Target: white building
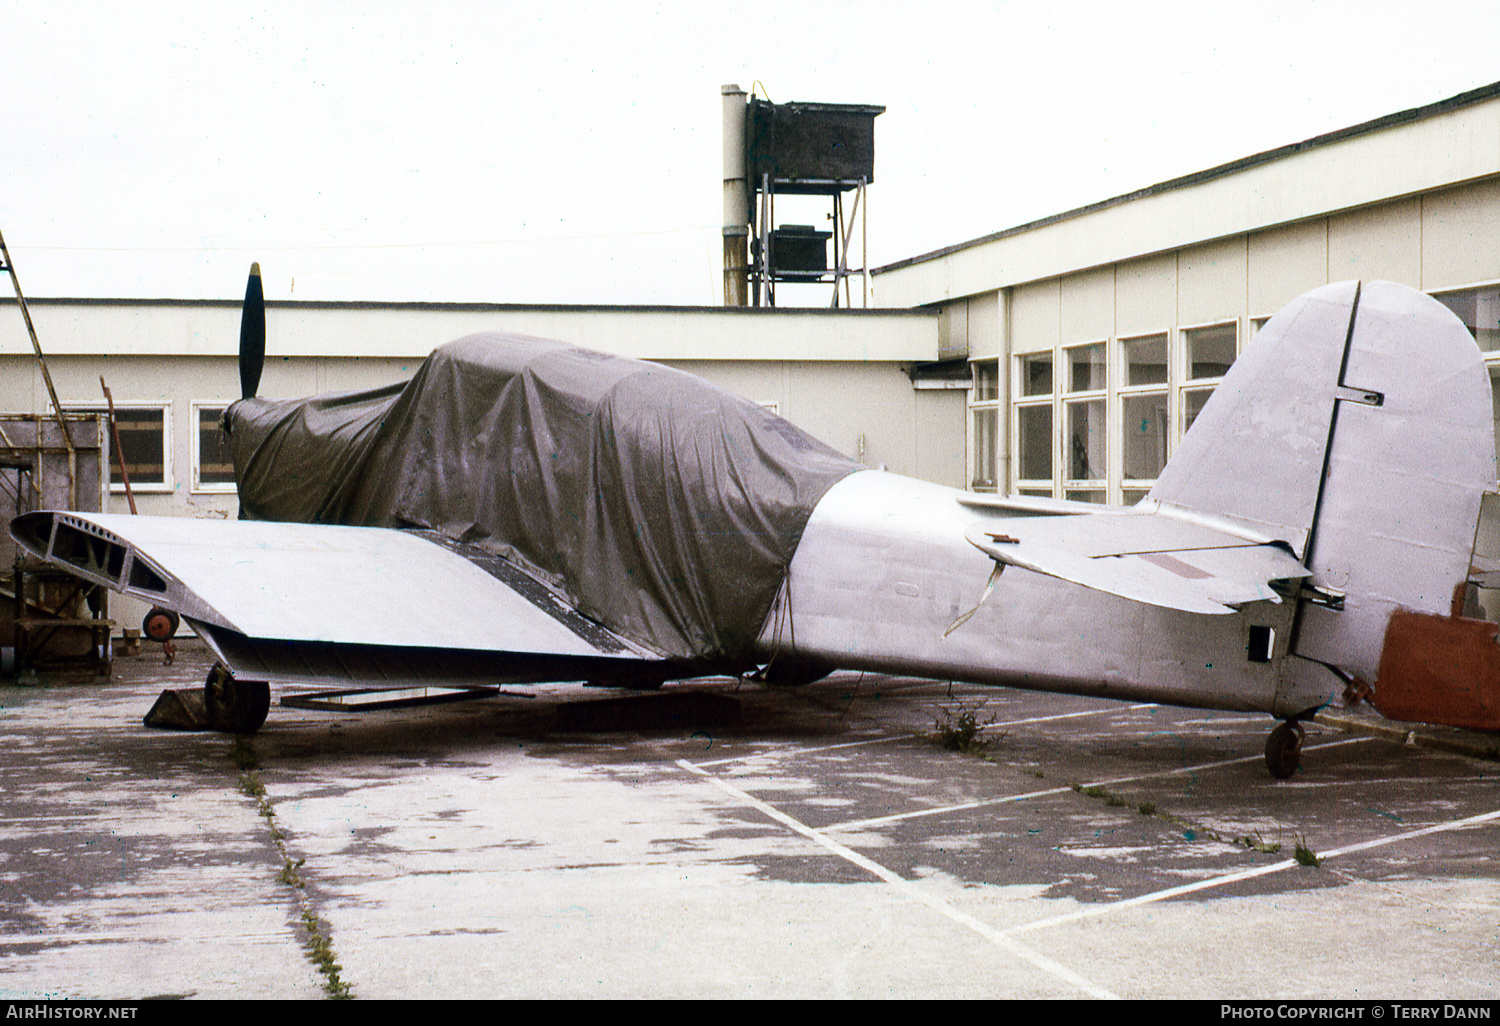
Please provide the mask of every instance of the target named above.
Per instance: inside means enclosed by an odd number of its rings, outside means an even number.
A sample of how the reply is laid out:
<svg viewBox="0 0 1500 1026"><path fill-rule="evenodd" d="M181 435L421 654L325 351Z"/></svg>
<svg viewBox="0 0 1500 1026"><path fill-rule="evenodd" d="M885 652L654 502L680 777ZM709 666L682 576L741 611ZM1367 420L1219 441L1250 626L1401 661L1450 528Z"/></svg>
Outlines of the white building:
<svg viewBox="0 0 1500 1026"><path fill-rule="evenodd" d="M1389 279L1426 291L1452 308L1475 333L1495 376L1500 376L1500 88L1500 84L1244 159L875 270L876 293L882 306L939 308L941 348L968 353L972 371L968 444L971 488L1128 504L1144 494L1227 367L1264 321L1288 300L1320 284L1347 279Z"/></svg>
<svg viewBox="0 0 1500 1026"><path fill-rule="evenodd" d="M267 304L267 360L259 394L279 398L375 387L407 380L434 347L476 331L498 330L558 339L617 354L657 360L699 375L775 410L832 446L867 465L961 486L964 476L965 369L935 375L923 369L939 356L936 310L852 311L699 308L272 302ZM233 475L220 446L218 414L238 396L238 302L35 299L28 302L62 406L80 410L103 408L102 376L114 399L132 487L141 513L210 516L236 515ZM9 315L0 306L0 410L47 413L51 399L13 299ZM116 471L111 510L126 512L124 487Z"/></svg>

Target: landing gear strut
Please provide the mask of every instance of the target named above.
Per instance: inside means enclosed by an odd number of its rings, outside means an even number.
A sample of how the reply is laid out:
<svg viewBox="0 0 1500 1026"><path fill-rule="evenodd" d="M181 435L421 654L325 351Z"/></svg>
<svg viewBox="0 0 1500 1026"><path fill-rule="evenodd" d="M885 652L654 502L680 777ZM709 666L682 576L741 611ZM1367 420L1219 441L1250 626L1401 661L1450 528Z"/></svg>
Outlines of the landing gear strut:
<svg viewBox="0 0 1500 1026"><path fill-rule="evenodd" d="M1271 775L1277 779L1289 779L1298 767L1300 760L1300 752L1305 736L1305 732L1301 724L1292 719L1281 723L1271 732L1267 740L1265 750L1265 760Z"/></svg>
<svg viewBox="0 0 1500 1026"><path fill-rule="evenodd" d="M236 734L253 734L262 726L268 714L270 701L268 682L236 680L222 664L216 664L209 672L204 687L204 700L209 723L213 729Z"/></svg>

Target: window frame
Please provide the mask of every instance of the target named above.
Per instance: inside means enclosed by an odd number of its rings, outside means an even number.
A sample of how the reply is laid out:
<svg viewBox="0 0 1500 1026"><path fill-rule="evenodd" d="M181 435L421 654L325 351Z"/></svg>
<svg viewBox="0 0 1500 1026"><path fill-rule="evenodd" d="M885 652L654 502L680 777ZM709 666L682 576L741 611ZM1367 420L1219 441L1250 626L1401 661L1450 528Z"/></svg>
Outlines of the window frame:
<svg viewBox="0 0 1500 1026"><path fill-rule="evenodd" d="M177 488L174 473L172 421L173 404L171 400L114 400L113 405L117 420L119 414L129 412L158 412L161 418L162 481L143 481L132 475L130 485L131 492L137 494L160 494L171 493ZM119 477L120 456L115 452L116 445L114 434L105 426L109 451L110 494L126 494L124 482ZM91 400L64 400L61 405L64 413L78 413L108 415L110 406L108 401Z"/></svg>
<svg viewBox="0 0 1500 1026"><path fill-rule="evenodd" d="M191 402L190 474L192 494L237 494L237 482L202 482L202 437L201 416L203 410L217 410L221 413L231 404L222 400Z"/></svg>
<svg viewBox="0 0 1500 1026"><path fill-rule="evenodd" d="M1189 396L1205 392L1204 403L1223 381L1225 374L1205 377L1192 377L1192 366L1190 352L1190 333L1214 328L1232 327L1234 331L1234 352L1230 367L1237 361L1242 352L1245 341L1240 317L1177 326L1179 345L1174 365L1178 374L1173 390L1171 443L1168 452L1169 461L1188 430L1187 406Z"/></svg>
<svg viewBox="0 0 1500 1026"><path fill-rule="evenodd" d="M1477 293L1487 290L1500 290L1500 279L1469 283L1461 286L1430 291L1428 295L1447 306L1443 297L1467 293ZM1485 359L1487 364L1500 361L1500 344L1496 349L1486 350L1476 334L1470 330Z"/></svg>
<svg viewBox="0 0 1500 1026"><path fill-rule="evenodd" d="M1001 450L1000 418L1005 399L1002 390L1002 379L999 356L973 358L969 360L970 378L967 400L968 413L966 431L967 451L969 455L966 470L969 491L991 495L1001 490L1000 454ZM988 476L982 479L978 472L987 452L989 459ZM981 419L988 424L988 446L984 444L980 426ZM988 398L982 398L981 382L988 375Z"/></svg>
<svg viewBox="0 0 1500 1026"><path fill-rule="evenodd" d="M1114 390L1119 411L1117 436L1120 449L1118 477L1122 503L1126 492L1140 492L1142 496L1153 487L1157 478L1127 478L1125 434L1126 425L1125 408L1127 400L1144 397L1160 397L1167 417L1162 425L1161 453L1163 468L1172 451L1172 405L1173 373L1172 330L1167 327L1159 330L1115 338L1115 345L1118 356L1118 385ZM1162 381L1129 384L1127 353L1129 344L1159 340L1165 349Z"/></svg>
<svg viewBox="0 0 1500 1026"><path fill-rule="evenodd" d="M1058 496L1059 468L1058 394L1060 378L1058 353L1055 347L1012 353L1011 362L1010 409L1008 415L1012 441L1011 445L1010 490L1013 494ZM1023 442L1026 436L1021 432L1022 411L1045 408L1049 416L1047 457L1050 474L1048 478L1025 478L1021 476L1024 465ZM1044 356L1051 364L1051 390L1046 393L1023 394L1025 389L1024 361Z"/></svg>
<svg viewBox="0 0 1500 1026"><path fill-rule="evenodd" d="M1060 345L1062 374L1054 373L1054 383L1060 391L1059 401L1063 422L1059 436L1063 451L1054 476L1060 478L1064 496L1082 501L1108 502L1114 461L1111 426L1111 385L1113 381L1110 364L1110 344L1108 338ZM1085 445L1093 477L1073 478L1073 417L1079 408L1084 408L1084 416L1090 419L1089 431L1090 441ZM1100 359L1089 363L1101 368L1103 381L1098 386L1075 390L1073 353L1088 349L1097 349ZM1103 415L1099 430L1100 437L1097 447L1093 442L1093 414L1086 409L1096 405L1102 406ZM1103 459L1102 473L1091 462L1096 450Z"/></svg>

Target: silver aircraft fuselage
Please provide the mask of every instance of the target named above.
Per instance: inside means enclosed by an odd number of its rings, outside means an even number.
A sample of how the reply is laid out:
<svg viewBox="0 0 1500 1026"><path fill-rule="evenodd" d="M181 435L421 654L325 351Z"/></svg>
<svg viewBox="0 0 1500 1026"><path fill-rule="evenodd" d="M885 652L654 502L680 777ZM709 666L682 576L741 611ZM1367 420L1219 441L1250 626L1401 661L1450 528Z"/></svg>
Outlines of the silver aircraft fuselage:
<svg viewBox="0 0 1500 1026"><path fill-rule="evenodd" d="M981 603L994 563L965 539L965 529L982 520L997 530L1023 531L1032 518L976 506L971 493L878 471L851 474L831 489L814 510L790 567L789 580L760 638L764 658L791 653L838 667L1114 698L1275 713L1294 707L1299 711L1327 703L1332 681L1300 686L1278 683L1292 613L1289 603L1255 602L1230 615L1205 616L1141 603L1014 567L1007 569ZM1276 639L1268 662L1248 659L1251 626L1272 627ZM978 602L978 610L959 627L948 629Z"/></svg>

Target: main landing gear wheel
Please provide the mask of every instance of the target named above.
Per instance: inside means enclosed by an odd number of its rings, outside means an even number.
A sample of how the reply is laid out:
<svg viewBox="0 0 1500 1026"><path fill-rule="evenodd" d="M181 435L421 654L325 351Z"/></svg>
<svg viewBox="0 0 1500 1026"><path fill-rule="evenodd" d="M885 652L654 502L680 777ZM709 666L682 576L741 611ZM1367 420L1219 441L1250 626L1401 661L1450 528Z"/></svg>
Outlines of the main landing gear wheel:
<svg viewBox="0 0 1500 1026"><path fill-rule="evenodd" d="M146 637L152 641L164 643L171 640L180 626L180 618L177 612L159 607L152 607L143 619L142 628Z"/></svg>
<svg viewBox="0 0 1500 1026"><path fill-rule="evenodd" d="M1298 767L1300 762L1300 752L1305 736L1304 728L1295 721L1285 721L1277 726L1270 734L1267 740L1265 750L1265 760L1270 773L1277 779L1289 779Z"/></svg>
<svg viewBox="0 0 1500 1026"><path fill-rule="evenodd" d="M773 658L769 663L749 676L749 679L774 687L802 687L822 679L834 672L838 667L817 660L790 658Z"/></svg>
<svg viewBox="0 0 1500 1026"><path fill-rule="evenodd" d="M210 671L204 684L204 699L209 723L213 729L236 734L254 734L267 718L270 702L268 682L236 680L223 665L216 664Z"/></svg>

